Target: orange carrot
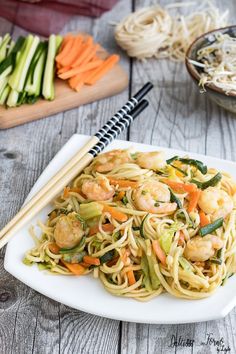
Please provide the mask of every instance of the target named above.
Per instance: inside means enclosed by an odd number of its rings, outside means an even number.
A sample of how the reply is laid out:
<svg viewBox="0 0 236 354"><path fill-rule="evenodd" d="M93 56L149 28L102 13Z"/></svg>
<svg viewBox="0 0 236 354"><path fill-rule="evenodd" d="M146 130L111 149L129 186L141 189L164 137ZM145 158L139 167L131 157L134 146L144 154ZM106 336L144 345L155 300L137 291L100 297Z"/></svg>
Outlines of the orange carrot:
<svg viewBox="0 0 236 354"><path fill-rule="evenodd" d="M97 44L93 46L92 47L89 51L89 48L85 49L81 54L71 65L73 68L79 66L79 65L83 65L87 63L93 59L96 54L97 51L99 47L99 45ZM82 61L81 59L82 57Z"/></svg>
<svg viewBox="0 0 236 354"><path fill-rule="evenodd" d="M168 185L177 192L181 193L188 192L188 193L195 192L197 190L197 186L194 184L186 184L178 182L173 181L166 178L164 178L160 181Z"/></svg>
<svg viewBox="0 0 236 354"><path fill-rule="evenodd" d="M74 37L69 37L71 38L68 38L67 42L62 50L60 50L59 54L55 57L56 62L61 63L61 60L67 56L70 52L73 46L75 39Z"/></svg>
<svg viewBox="0 0 236 354"><path fill-rule="evenodd" d="M201 191L202 190L198 189L195 191L190 193L189 195L189 199L188 212L191 212L195 210L193 209L196 209L198 202L198 201L200 197Z"/></svg>
<svg viewBox="0 0 236 354"><path fill-rule="evenodd" d="M111 185L119 185L119 187L122 187L127 188L125 187L137 188L138 186L138 182L127 180L117 179L111 178L113 177L108 177L109 181Z"/></svg>
<svg viewBox="0 0 236 354"><path fill-rule="evenodd" d="M153 240L152 243L153 249L156 255L160 261L165 267L166 264L166 256L160 245L158 240Z"/></svg>
<svg viewBox="0 0 236 354"><path fill-rule="evenodd" d="M67 199L69 197L70 187L65 187L64 190L63 195L63 199Z"/></svg>
<svg viewBox="0 0 236 354"><path fill-rule="evenodd" d="M52 243L48 245L49 250L53 253L56 254L58 254L60 249L60 248L56 243Z"/></svg>
<svg viewBox="0 0 236 354"><path fill-rule="evenodd" d="M202 227L208 225L210 222L208 216L201 210L199 211L200 221L200 226Z"/></svg>
<svg viewBox="0 0 236 354"><path fill-rule="evenodd" d="M79 66L75 68L71 69L65 73L59 74L59 78L65 80L74 76L80 73L85 72L98 67L103 63L103 60L99 59L95 59L97 60L91 61L91 62L84 65Z"/></svg>
<svg viewBox="0 0 236 354"><path fill-rule="evenodd" d="M77 275L81 275L85 272L85 268L79 264L75 263L70 263L63 261L65 260L60 259L60 260L73 274Z"/></svg>
<svg viewBox="0 0 236 354"><path fill-rule="evenodd" d="M112 55L106 59L97 69L94 73L89 76L85 81L85 84L92 85L94 84L101 78L110 70L111 70L114 65L119 61L119 56L117 55Z"/></svg>
<svg viewBox="0 0 236 354"><path fill-rule="evenodd" d="M60 47L60 51L62 51L67 43L72 37L73 39L73 35L70 33L68 33L63 39L62 43Z"/></svg>
<svg viewBox="0 0 236 354"><path fill-rule="evenodd" d="M136 283L136 281L133 270L130 270L127 272L128 282L130 286Z"/></svg>
<svg viewBox="0 0 236 354"><path fill-rule="evenodd" d="M114 226L112 224L108 223L107 224L103 224L102 226L102 230L105 232L112 232L114 230ZM95 226L90 227L89 234L89 236L96 234L98 231L99 233L99 230L98 225L93 225Z"/></svg>
<svg viewBox="0 0 236 354"><path fill-rule="evenodd" d="M76 187L72 188L70 188L69 192L81 193L81 189Z"/></svg>
<svg viewBox="0 0 236 354"><path fill-rule="evenodd" d="M181 231L180 230L179 236L178 245L182 246L183 245L185 240L184 233Z"/></svg>
<svg viewBox="0 0 236 354"><path fill-rule="evenodd" d="M78 57L74 59L73 63L72 61L72 66L75 67L76 67L82 64L84 60L92 50L94 46L93 41L93 39L90 35L83 44L82 49L81 47L81 52L80 52Z"/></svg>
<svg viewBox="0 0 236 354"><path fill-rule="evenodd" d="M122 212L118 211L116 208L109 206L105 204L103 204L103 212L107 212L110 213L110 214L114 219L118 221L123 222L127 221L128 218L127 215Z"/></svg>
<svg viewBox="0 0 236 354"><path fill-rule="evenodd" d="M121 201L125 195L125 191L121 191L116 195L118 196L115 196L113 200L116 201Z"/></svg>
<svg viewBox="0 0 236 354"><path fill-rule="evenodd" d="M80 35L77 35L79 36L75 37L72 48L71 49L69 54L68 52L68 55L64 57L60 60L60 64L63 66L68 66L72 64L74 60L78 57L81 47L83 39L84 38Z"/></svg>
<svg viewBox="0 0 236 354"><path fill-rule="evenodd" d="M123 253L122 253L120 257L124 264L125 262L126 264L127 259L130 254L130 250L129 249L125 249Z"/></svg>
<svg viewBox="0 0 236 354"><path fill-rule="evenodd" d="M83 262L91 265L96 265L96 266L100 265L100 259L98 258L86 255L86 256L83 257Z"/></svg>
<svg viewBox="0 0 236 354"><path fill-rule="evenodd" d="M60 66L60 67L57 72L58 75L62 74L70 70L71 68L71 66Z"/></svg>

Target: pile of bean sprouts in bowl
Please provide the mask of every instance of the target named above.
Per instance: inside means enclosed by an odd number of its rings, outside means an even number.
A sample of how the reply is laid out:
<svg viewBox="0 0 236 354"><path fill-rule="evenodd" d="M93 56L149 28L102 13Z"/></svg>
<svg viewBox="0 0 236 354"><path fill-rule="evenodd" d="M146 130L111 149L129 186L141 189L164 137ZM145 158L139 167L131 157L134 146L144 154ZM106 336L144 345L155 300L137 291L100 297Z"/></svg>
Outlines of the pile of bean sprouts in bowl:
<svg viewBox="0 0 236 354"><path fill-rule="evenodd" d="M186 54L186 66L189 73L192 78L198 85L201 93L206 93L208 97L222 107L232 112L236 113L236 26L230 26L209 32L201 36L191 44Z"/></svg>

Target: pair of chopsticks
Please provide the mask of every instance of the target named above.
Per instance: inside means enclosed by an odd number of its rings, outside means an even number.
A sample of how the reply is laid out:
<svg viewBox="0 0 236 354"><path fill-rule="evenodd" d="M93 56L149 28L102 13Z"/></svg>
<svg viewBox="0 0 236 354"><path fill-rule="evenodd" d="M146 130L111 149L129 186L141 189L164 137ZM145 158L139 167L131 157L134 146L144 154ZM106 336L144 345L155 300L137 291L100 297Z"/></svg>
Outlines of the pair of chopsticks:
<svg viewBox="0 0 236 354"><path fill-rule="evenodd" d="M28 222L54 198L60 193L63 188L71 182L96 156L124 130L128 127L133 120L149 105L148 101L142 98L153 88L152 83L148 82L113 116L105 124L69 161L39 192L28 201L16 215L0 232L0 248L2 248L11 238L16 232Z"/></svg>

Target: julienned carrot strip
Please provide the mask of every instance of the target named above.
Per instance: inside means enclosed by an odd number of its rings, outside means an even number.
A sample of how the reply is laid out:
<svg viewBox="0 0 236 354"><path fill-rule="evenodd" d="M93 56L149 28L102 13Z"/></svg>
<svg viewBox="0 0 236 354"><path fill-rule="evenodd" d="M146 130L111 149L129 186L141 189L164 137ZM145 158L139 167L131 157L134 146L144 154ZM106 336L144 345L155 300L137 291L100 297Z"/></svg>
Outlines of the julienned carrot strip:
<svg viewBox="0 0 236 354"><path fill-rule="evenodd" d="M63 66L65 67L61 66L59 70L58 68L57 74L59 74L57 75L62 74L70 70L71 68L71 66Z"/></svg>
<svg viewBox="0 0 236 354"><path fill-rule="evenodd" d="M121 212L114 208L105 204L103 204L103 212L107 212L110 213L110 214L114 219L118 221L123 222L127 221L128 218L127 215L122 212Z"/></svg>
<svg viewBox="0 0 236 354"><path fill-rule="evenodd" d="M96 266L100 265L100 259L98 258L86 255L86 256L83 257L83 262L91 265L96 265Z"/></svg>
<svg viewBox="0 0 236 354"><path fill-rule="evenodd" d="M184 233L181 231L180 230L179 236L178 245L182 246L183 245L185 240Z"/></svg>
<svg viewBox="0 0 236 354"><path fill-rule="evenodd" d="M158 240L153 240L152 243L153 249L156 255L160 261L165 267L166 264L166 256L160 245Z"/></svg>
<svg viewBox="0 0 236 354"><path fill-rule="evenodd" d="M190 212L194 211L194 210L197 206L199 198L200 198L201 190L197 189L196 191L190 193L189 196L188 212L190 213Z"/></svg>
<svg viewBox="0 0 236 354"><path fill-rule="evenodd" d="M73 35L70 33L68 33L63 39L60 49L60 51L62 51L67 43L72 37L73 39Z"/></svg>
<svg viewBox="0 0 236 354"><path fill-rule="evenodd" d="M73 68L75 65L76 67L82 64L84 60L87 56L92 50L94 46L93 42L93 38L90 36L85 42L84 44L83 42L83 47L81 49L80 55L72 63Z"/></svg>
<svg viewBox="0 0 236 354"><path fill-rule="evenodd" d="M108 223L109 224L103 224L102 226L102 230L105 232L112 232L114 230L114 226L112 224ZM96 225L91 227L90 226L89 235L90 236L95 234L100 231L99 230L99 229L98 225Z"/></svg>
<svg viewBox="0 0 236 354"><path fill-rule="evenodd" d="M200 226L202 227L207 225L211 222L210 221L206 214L201 210L199 212L200 222Z"/></svg>
<svg viewBox="0 0 236 354"><path fill-rule="evenodd" d="M77 275L81 275L85 272L85 268L79 264L74 263L74 264L63 261L65 260L60 259L60 260L73 274Z"/></svg>
<svg viewBox="0 0 236 354"><path fill-rule="evenodd" d="M84 83L83 79L82 81L81 79L77 84L75 88L75 91L78 92L79 92L82 87L83 87Z"/></svg>
<svg viewBox="0 0 236 354"><path fill-rule="evenodd" d="M109 181L111 185L119 185L119 187L122 187L127 188L125 187L137 188L138 184L138 182L127 180L117 179L111 178L113 177L108 177Z"/></svg>
<svg viewBox="0 0 236 354"><path fill-rule="evenodd" d="M67 199L69 196L70 187L66 187L64 188L63 197L65 199Z"/></svg>
<svg viewBox="0 0 236 354"><path fill-rule="evenodd" d="M81 53L75 61L71 63L72 68L76 67L80 65L83 65L87 63L94 58L99 47L99 45L97 44L95 45L93 45L89 51L88 48L83 52L81 50ZM82 61L81 62L81 57L82 57ZM83 58L82 56L83 55Z"/></svg>
<svg viewBox="0 0 236 354"><path fill-rule="evenodd" d="M57 55L55 59L57 63L58 62L61 63L61 60L67 56L70 52L71 48L72 49L75 39L74 37L70 38L69 38L63 49L63 51L62 49L58 55Z"/></svg>
<svg viewBox="0 0 236 354"><path fill-rule="evenodd" d="M94 84L110 70L111 70L114 65L119 61L119 56L117 55L112 55L106 59L97 69L94 73L85 80L85 84L92 85Z"/></svg>
<svg viewBox="0 0 236 354"><path fill-rule="evenodd" d="M133 270L130 270L127 272L128 282L130 286L135 284L136 282L136 281Z"/></svg>
<svg viewBox="0 0 236 354"><path fill-rule="evenodd" d="M67 66L71 65L78 56L79 55L82 44L83 38L81 35L77 35L79 36L75 37L73 45L71 49L70 53L68 53L68 55L64 57L60 60L60 64L63 66Z"/></svg>
<svg viewBox="0 0 236 354"><path fill-rule="evenodd" d="M125 195L125 191L121 191L112 199L115 201L121 201Z"/></svg>
<svg viewBox="0 0 236 354"><path fill-rule="evenodd" d="M160 181L168 185L175 191L180 193L189 192L187 193L195 192L197 190L197 186L194 184L186 184L178 182L173 181L166 178L165 178Z"/></svg>
<svg viewBox="0 0 236 354"><path fill-rule="evenodd" d="M49 250L53 253L56 254L58 254L60 249L60 248L56 243L52 243L48 245Z"/></svg>
<svg viewBox="0 0 236 354"><path fill-rule="evenodd" d="M64 80L65 80L74 76L80 73L85 72L98 67L103 63L103 60L99 59L95 59L97 60L91 61L92 62L85 64L87 65L82 65L78 67L71 69L68 71L64 73L59 75L60 78Z"/></svg>

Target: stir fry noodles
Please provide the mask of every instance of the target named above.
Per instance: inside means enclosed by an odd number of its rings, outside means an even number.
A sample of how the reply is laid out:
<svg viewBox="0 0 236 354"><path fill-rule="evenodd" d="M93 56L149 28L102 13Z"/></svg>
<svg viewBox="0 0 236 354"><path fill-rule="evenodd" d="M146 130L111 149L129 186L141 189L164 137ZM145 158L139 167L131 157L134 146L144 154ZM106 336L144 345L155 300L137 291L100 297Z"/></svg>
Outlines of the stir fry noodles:
<svg viewBox="0 0 236 354"><path fill-rule="evenodd" d="M164 292L180 298L197 299L208 297L232 275L236 272L236 213L235 202L236 184L228 173L221 173L197 160L186 157L182 158L177 155L167 161L163 152L134 152L130 150L114 150L98 156L62 193L54 202L54 208L48 216L46 224L39 224L42 231L40 238L36 237L33 227L31 233L37 245L27 252L23 261L28 265L37 263L40 269L46 269L50 272L66 275L85 275L92 273L95 278L99 278L107 291L114 295L146 301Z"/></svg>

